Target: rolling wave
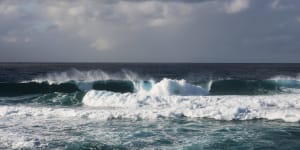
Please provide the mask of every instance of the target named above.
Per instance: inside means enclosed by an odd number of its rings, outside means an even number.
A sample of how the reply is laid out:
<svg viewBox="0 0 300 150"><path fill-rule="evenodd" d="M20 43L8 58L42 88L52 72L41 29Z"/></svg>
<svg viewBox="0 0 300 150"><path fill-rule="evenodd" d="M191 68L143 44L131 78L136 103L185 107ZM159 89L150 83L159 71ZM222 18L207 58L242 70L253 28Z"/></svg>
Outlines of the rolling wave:
<svg viewBox="0 0 300 150"><path fill-rule="evenodd" d="M271 93L282 92L281 87L282 87L286 86L281 84L270 80L218 80L220 81L216 81L212 82L210 89L210 93L214 95L229 95L233 94L238 95L251 95L264 94Z"/></svg>
<svg viewBox="0 0 300 150"><path fill-rule="evenodd" d="M57 84L50 84L46 82L38 83L39 82L18 83L0 83L0 96L20 96L25 95L40 94L44 94L57 92L64 93L71 93L81 91L87 91L92 89L97 90L102 90L125 93L126 92L134 92L134 86L132 82L128 81L118 81L108 80L106 81L98 81L90 83L83 82L81 83L69 82Z"/></svg>
<svg viewBox="0 0 300 150"><path fill-rule="evenodd" d="M164 78L158 82L151 80L103 80L90 82L82 81L70 81L62 83L34 82L10 83L0 83L0 96L17 96L37 94L43 94L56 92L65 93L71 93L80 91L85 92L92 90L109 91L123 93L146 93L149 95L179 95L183 96L194 95L255 95L270 94L291 93L298 90L292 90L295 89L300 89L300 81L294 80L224 80L208 81L207 83L208 87L194 84L188 83L185 79L180 80L176 80Z"/></svg>
<svg viewBox="0 0 300 150"><path fill-rule="evenodd" d="M221 120L235 120L266 119L273 120L279 119L290 122L296 122L300 120L300 101L299 97L300 81L296 78L275 78L259 80L228 79L208 80L203 83L194 82L193 80L181 80L165 78L159 79L144 79L131 72L124 72L120 74L111 75L101 71L87 72L77 72L74 76L74 71L70 73L68 72L48 75L44 78L34 79L30 81L14 83L0 83L0 116L19 115L19 116L26 115L50 117L52 116L65 117L79 117L107 119L121 118L138 119L154 119L162 117L171 117L210 118ZM17 103L30 103L30 105L13 105ZM42 106L33 108L32 102ZM87 107L64 107L67 106L81 106L83 105ZM57 107L52 108L48 106L57 105ZM105 108L98 110L98 107Z"/></svg>
<svg viewBox="0 0 300 150"><path fill-rule="evenodd" d="M53 88L48 88L48 92L62 92L87 91L92 89L97 90L102 90L125 93L127 92L134 93L147 93L151 95L180 95L184 96L189 95L252 95L271 94L291 92L296 91L295 89L300 89L300 81L298 77L277 76L269 79L254 80L232 79L222 79L201 81L201 84L197 81L181 79L182 80L175 79L163 78L154 80L150 77L142 77L136 73L126 70L121 70L120 72L112 73L106 72L102 70L97 70L81 71L74 69L72 69L67 71L50 73L39 77L37 77L30 81L26 81L25 83L29 83L38 85L37 82L42 84L49 83L48 87L54 84ZM64 84L68 85L70 91L57 88L60 86L64 87ZM44 92L47 92L47 90L44 86ZM24 93L30 93L29 91Z"/></svg>

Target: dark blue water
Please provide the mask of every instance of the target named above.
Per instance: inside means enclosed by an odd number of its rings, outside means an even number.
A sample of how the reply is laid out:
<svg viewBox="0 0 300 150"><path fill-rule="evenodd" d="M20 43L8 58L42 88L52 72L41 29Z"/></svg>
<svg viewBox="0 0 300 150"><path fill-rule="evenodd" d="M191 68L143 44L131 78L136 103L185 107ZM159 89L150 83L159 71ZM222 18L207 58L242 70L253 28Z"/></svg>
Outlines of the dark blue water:
<svg viewBox="0 0 300 150"><path fill-rule="evenodd" d="M300 149L300 77L300 64L174 64L104 63L12 63L1 63L0 68L0 149Z"/></svg>

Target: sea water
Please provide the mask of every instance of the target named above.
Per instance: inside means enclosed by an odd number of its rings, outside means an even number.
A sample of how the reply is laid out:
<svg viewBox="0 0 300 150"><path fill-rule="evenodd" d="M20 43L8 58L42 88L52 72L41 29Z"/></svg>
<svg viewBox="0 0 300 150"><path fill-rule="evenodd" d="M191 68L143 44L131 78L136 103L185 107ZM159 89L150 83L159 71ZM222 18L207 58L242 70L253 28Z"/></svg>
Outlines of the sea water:
<svg viewBox="0 0 300 150"><path fill-rule="evenodd" d="M147 64L131 63L127 64L119 63L67 63L30 63L26 64L10 63L1 63L0 68L0 149L300 149L300 89L300 64Z"/></svg>

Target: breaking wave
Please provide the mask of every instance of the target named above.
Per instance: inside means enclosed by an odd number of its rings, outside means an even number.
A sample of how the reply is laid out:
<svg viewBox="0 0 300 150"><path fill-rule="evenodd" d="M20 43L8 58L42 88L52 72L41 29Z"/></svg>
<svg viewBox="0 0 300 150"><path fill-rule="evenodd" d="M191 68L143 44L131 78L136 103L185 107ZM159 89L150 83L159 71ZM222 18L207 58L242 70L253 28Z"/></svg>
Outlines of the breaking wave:
<svg viewBox="0 0 300 150"><path fill-rule="evenodd" d="M0 106L0 116L4 116L25 117L29 116L47 118L55 117L60 118L74 118L72 117L99 120L122 119L151 119L167 118L171 117L180 118L184 117L193 118L210 118L218 120L247 120L258 119L279 120L283 120L287 122L298 122L300 119L300 94L288 94L268 96L264 95L260 96L182 96L151 96L139 94L125 93L126 94L110 92L90 90L83 98L82 103L87 107L47 107L43 106L39 107L25 106L27 105Z"/></svg>
<svg viewBox="0 0 300 150"><path fill-rule="evenodd" d="M155 80L149 77L141 77L135 73L127 70L123 70L117 73L109 73L101 70L81 71L74 69L68 71L57 73L49 73L31 80L18 83L0 83L0 96L18 96L34 94L44 94L56 92L65 93L71 93L80 91L85 92L92 90L109 91L121 93L139 93L162 96L175 95L187 96L192 95L261 95L270 94L293 93L299 93L300 85L300 80L296 78L278 76L270 79L258 80L228 79L208 80L201 83L195 82L192 80L163 78Z"/></svg>
<svg viewBox="0 0 300 150"><path fill-rule="evenodd" d="M300 120L300 101L299 94L288 94L268 96L224 96L150 96L138 94L123 94L110 92L96 91L89 91L84 97L82 103L87 106L93 107L97 107L116 108L122 109L121 111L111 115L116 118L137 117L146 118L169 117L182 117L201 118L205 117L220 120L239 120L262 119L274 120L279 119L290 122L296 122ZM133 111L127 112L129 110L135 110ZM127 113L124 113L124 108Z"/></svg>
<svg viewBox="0 0 300 150"><path fill-rule="evenodd" d="M199 86L189 84L184 80L178 80L164 79L156 84L154 81L137 81L115 80L97 81L89 83L83 82L70 82L58 84L50 84L46 82L39 83L35 82L21 83L0 83L0 96L18 96L34 94L43 94L56 92L65 93L71 93L81 91L88 91L92 89L96 90L117 92L122 93L147 93L153 95L207 95L209 92Z"/></svg>
<svg viewBox="0 0 300 150"><path fill-rule="evenodd" d="M49 117L53 116L60 117L77 117L103 119L103 120L119 118L140 119L154 119L168 117L211 118L219 120L238 120L265 119L274 120L279 119L290 122L296 122L300 120L300 81L296 78L277 77L261 80L227 79L209 80L204 83L200 84L191 80L163 78L159 79L143 78L129 71L123 71L120 73L111 74L100 70L94 71L84 71L72 70L67 72L46 74L44 77L39 77L29 81L16 83L0 83L0 116L6 116L15 115L20 116L25 115ZM12 105L17 103L30 103L30 105ZM65 106L84 106L82 107L63 107ZM58 105L55 107L49 107L49 105ZM32 103L36 103L39 105L32 105Z"/></svg>

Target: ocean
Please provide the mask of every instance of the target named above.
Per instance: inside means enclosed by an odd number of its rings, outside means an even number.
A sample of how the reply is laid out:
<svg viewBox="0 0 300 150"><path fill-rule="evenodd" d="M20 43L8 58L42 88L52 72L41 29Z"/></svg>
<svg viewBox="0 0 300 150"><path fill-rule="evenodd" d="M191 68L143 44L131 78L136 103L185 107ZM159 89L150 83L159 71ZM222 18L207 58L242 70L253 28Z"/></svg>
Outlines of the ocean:
<svg viewBox="0 0 300 150"><path fill-rule="evenodd" d="M242 149L300 149L300 64L233 64L161 63L0 63L0 149L144 149Z"/></svg>

